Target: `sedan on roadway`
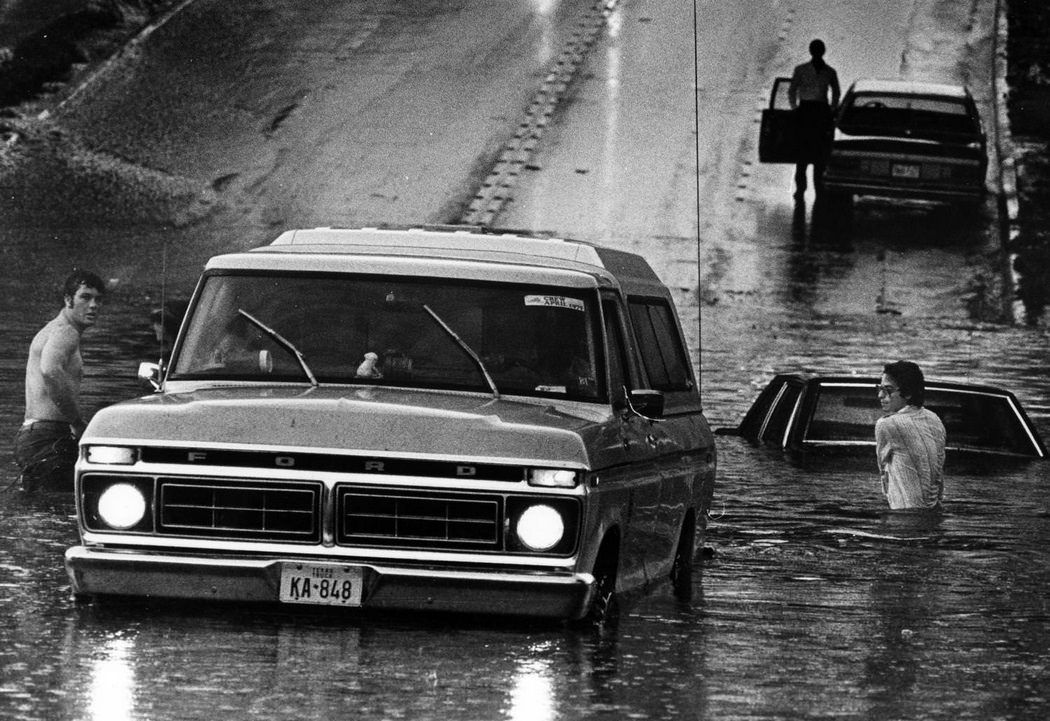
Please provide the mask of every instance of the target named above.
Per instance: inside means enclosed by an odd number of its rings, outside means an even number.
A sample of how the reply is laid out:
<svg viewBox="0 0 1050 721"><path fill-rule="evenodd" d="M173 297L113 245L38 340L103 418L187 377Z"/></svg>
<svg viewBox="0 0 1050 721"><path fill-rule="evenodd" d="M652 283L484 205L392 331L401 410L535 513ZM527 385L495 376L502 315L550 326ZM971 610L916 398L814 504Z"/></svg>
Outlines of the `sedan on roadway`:
<svg viewBox="0 0 1050 721"><path fill-rule="evenodd" d="M944 202L974 207L984 199L987 162L987 140L976 104L967 87L956 85L900 80L856 80L845 94L837 115L835 134L823 182L830 199L848 208L854 196L875 196Z"/></svg>

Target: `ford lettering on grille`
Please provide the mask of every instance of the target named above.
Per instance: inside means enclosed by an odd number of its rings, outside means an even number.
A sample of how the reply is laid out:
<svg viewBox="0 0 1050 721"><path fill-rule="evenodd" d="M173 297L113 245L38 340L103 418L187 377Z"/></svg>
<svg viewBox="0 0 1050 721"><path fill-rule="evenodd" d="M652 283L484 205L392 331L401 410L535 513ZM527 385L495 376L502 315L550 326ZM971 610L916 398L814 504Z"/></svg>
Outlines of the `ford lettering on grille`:
<svg viewBox="0 0 1050 721"><path fill-rule="evenodd" d="M152 447L146 446L141 450L142 460L149 463L205 465L228 467L257 468L292 468L303 471L347 473L380 473L390 475L441 478L475 478L481 480L520 482L525 478L525 468L515 465L483 464L465 464L461 462L378 457L368 457L305 452L287 453L217 449L185 449Z"/></svg>

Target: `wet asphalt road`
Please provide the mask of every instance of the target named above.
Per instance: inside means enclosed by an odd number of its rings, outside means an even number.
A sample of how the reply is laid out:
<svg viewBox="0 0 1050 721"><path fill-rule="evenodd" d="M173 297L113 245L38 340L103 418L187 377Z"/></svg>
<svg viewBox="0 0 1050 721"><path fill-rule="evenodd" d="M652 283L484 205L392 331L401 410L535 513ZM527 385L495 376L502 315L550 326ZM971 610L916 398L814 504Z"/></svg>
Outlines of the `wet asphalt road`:
<svg viewBox="0 0 1050 721"><path fill-rule="evenodd" d="M200 0L166 23L131 57L26 130L26 141L0 170L4 190L19 193L0 226L5 312L0 334L0 449L5 455L21 414L21 376L28 339L57 307L52 288L72 262L91 265L115 283L102 323L85 340L87 406L94 409L137 392L131 378L138 360L156 355L146 315L161 294L186 293L208 254L265 243L285 226L461 218L560 60L577 62L573 91L563 100L499 210L498 224L547 230L642 250L674 288L697 357L708 416L715 426L735 424L773 371L801 367L871 374L887 359L914 357L936 378L998 383L1015 390L1045 437L1050 437L1050 341L1044 332L974 318L975 286L997 284L994 206L977 228L924 209L865 205L849 236L813 234L811 211L790 206L788 168L754 164L755 119L772 77L789 72L811 35L824 36L841 75L914 73L965 79L988 108L991 2L884 2L863 5L749 2L699 8L695 77L692 8L661 2L618 2L608 14L579 3L459 2L299 5L271 0L232 4ZM678 604L664 587L636 601L617 627L600 632L474 618L338 617L255 608L75 605L59 559L76 537L69 501L4 495L0 510L0 717L16 719L406 718L479 719L676 718L1041 719L1047 714L1047 542L1050 538L1046 463L997 470L953 468L945 515L932 526L914 527L882 510L872 460L837 468L800 468L729 437L719 437L719 482L707 545L712 549L691 605ZM576 36L597 23L602 31L580 60Z"/></svg>

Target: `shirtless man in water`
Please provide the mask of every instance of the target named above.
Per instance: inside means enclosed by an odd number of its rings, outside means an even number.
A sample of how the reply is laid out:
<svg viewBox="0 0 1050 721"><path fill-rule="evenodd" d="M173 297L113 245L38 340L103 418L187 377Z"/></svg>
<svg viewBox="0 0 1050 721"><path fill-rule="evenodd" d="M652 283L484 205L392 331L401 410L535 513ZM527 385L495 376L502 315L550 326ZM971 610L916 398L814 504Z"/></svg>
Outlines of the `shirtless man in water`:
<svg viewBox="0 0 1050 721"><path fill-rule="evenodd" d="M77 441L86 426L79 404L79 395L83 372L80 339L86 329L95 325L102 305L105 289L103 281L93 273L77 270L67 278L64 287L64 304L58 315L38 332L31 343L25 378L26 400L25 420L16 437L14 453L15 461L21 469L20 480L25 491L48 490L53 491L72 490L73 467L77 457Z"/></svg>

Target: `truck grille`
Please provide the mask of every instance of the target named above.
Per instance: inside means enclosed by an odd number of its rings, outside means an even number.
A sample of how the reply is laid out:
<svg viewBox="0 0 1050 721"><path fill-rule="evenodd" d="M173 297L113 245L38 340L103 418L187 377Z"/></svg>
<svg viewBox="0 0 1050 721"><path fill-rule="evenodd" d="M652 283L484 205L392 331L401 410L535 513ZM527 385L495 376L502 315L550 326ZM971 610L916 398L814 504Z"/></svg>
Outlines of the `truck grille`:
<svg viewBox="0 0 1050 721"><path fill-rule="evenodd" d="M321 483L293 482L245 484L218 480L160 478L158 499L158 531L175 535L317 543L322 539L320 528L322 489Z"/></svg>
<svg viewBox="0 0 1050 721"><path fill-rule="evenodd" d="M344 545L388 546L401 548L498 550L502 545L503 497L494 495L422 492L395 492L366 488L339 486L336 490L337 528L337 543Z"/></svg>
<svg viewBox="0 0 1050 721"><path fill-rule="evenodd" d="M404 550L481 552L539 555L517 540L515 524L528 508L537 504L551 507L560 514L566 530L558 544L540 555L565 558L575 552L578 543L582 509L579 497L526 493L497 493L449 489L400 488L388 486L337 484L329 493L323 482L282 480L159 476L98 473L87 473L80 477L82 518L86 529L95 533L147 534L172 537L317 545L334 543L347 549L382 548ZM132 528L120 528L107 523L98 507L108 488L120 485L135 486L152 512Z"/></svg>

